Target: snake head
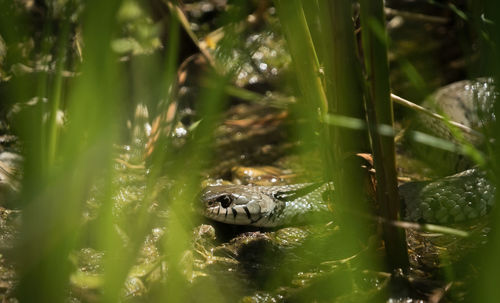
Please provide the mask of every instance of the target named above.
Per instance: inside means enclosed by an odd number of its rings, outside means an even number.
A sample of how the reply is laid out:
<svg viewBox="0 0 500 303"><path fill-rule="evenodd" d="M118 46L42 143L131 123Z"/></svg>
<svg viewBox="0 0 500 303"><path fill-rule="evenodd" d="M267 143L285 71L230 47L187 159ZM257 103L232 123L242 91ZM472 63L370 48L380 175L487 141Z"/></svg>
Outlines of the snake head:
<svg viewBox="0 0 500 303"><path fill-rule="evenodd" d="M244 225L254 225L259 226L258 222L275 208L275 202L272 197L266 195L259 191L257 187L238 185L221 185L219 186L209 186L204 189L200 196L200 201L203 205L203 214L207 217L213 220L225 223Z"/></svg>

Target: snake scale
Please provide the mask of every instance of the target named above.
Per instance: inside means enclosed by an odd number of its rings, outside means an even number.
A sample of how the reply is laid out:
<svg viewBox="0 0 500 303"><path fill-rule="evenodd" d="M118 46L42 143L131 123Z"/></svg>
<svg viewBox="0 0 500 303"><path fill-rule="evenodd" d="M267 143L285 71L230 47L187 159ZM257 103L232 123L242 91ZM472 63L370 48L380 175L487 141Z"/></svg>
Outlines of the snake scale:
<svg viewBox="0 0 500 303"><path fill-rule="evenodd" d="M213 220L230 224L270 227L308 222L311 218L328 212L325 195L327 190L333 190L333 182L272 186L232 185L208 186L201 192L200 199L204 215ZM493 207L495 188L488 179L485 172L472 168L440 179L424 182L408 182L399 187L404 219L411 221L443 224L462 221L483 216ZM474 81L460 81L441 88L429 98L426 105L432 107L452 120L474 128L480 128L493 119L492 108L496 97L491 79L479 79ZM446 124L428 117L419 117L417 120L418 130L453 141L453 137ZM455 170L464 166L463 159L452 153L443 152L431 159L446 163ZM474 141L472 137L467 140Z"/></svg>

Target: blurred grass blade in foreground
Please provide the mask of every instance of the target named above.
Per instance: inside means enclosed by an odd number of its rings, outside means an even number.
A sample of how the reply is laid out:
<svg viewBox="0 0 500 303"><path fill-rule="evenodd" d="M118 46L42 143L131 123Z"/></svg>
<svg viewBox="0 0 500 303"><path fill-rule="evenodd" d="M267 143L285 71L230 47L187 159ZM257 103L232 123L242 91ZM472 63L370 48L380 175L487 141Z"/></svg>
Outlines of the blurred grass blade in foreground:
<svg viewBox="0 0 500 303"><path fill-rule="evenodd" d="M20 301L63 302L67 295L70 269L68 255L78 241L80 233L82 204L89 195L90 186L97 176L104 173L111 168L112 144L116 140L117 110L116 105L121 96L121 90L116 58L109 49L109 42L115 27L114 16L120 1L89 1L86 8L85 25L85 57L81 68L82 76L72 84L73 88L67 101L68 111L71 121L65 133L61 136L60 145L56 144L55 133L51 124L49 144L32 144L41 138L45 128L42 117L43 112L36 113L33 119L20 121L23 125L22 139L25 144L25 162L22 200L23 210L23 223L20 242L17 252L20 266L20 283L17 290ZM53 99L48 101L57 109L59 101L60 79L55 81ZM59 60L63 60L63 52L59 52ZM49 155L41 161L39 155Z"/></svg>

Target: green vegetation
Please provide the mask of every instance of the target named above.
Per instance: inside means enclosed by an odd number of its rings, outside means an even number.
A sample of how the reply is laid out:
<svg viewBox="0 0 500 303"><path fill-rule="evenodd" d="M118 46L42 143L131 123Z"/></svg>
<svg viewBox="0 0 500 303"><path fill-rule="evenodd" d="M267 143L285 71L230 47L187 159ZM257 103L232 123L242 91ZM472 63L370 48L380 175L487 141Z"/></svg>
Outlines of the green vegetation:
<svg viewBox="0 0 500 303"><path fill-rule="evenodd" d="M468 225L441 226L404 222L397 189L397 167L414 178L395 151L411 154L396 137L407 116L415 114L409 109L392 105L391 92L418 101L438 87L457 80L488 76L500 84L500 5L493 1L422 1L420 8L406 1L388 1L385 11L382 0L338 1L319 0L231 1L107 0L66 0L28 1L0 1L0 153L22 154L22 167L11 168L0 159L0 278L7 286L0 287L0 297L7 302L122 302L273 302L277 301L358 302L386 301L390 298L434 298L436 302L474 301L493 302L500 298L497 275L500 234L498 207L489 215L490 221L479 219ZM237 179L235 171L238 166L255 166L265 176L252 181L280 180L285 183L333 180L336 189L325 193L333 214L328 222L263 230L212 223L199 214L198 195L202 186ZM500 150L500 125L492 122L483 132L486 147L480 150L466 141L462 130L446 120L455 140L415 134L421 143L466 156L486 170L492 182L500 189ZM358 168L373 160L374 176ZM361 161L358 153L374 154ZM450 41L441 39L447 29ZM500 117L498 101L493 110ZM414 251L425 246L426 252Z"/></svg>

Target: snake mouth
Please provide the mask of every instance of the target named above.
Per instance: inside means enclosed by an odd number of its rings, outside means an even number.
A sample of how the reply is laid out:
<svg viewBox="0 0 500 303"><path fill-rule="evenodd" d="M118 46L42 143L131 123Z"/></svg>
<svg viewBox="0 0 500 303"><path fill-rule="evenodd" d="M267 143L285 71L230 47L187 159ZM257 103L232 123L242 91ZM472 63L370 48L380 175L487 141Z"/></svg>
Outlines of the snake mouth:
<svg viewBox="0 0 500 303"><path fill-rule="evenodd" d="M207 207L205 210L205 216L220 222L241 225L252 224L260 220L263 217L259 214L252 214L249 209L246 205L237 205L229 207L223 207L220 205L216 205L211 207Z"/></svg>

